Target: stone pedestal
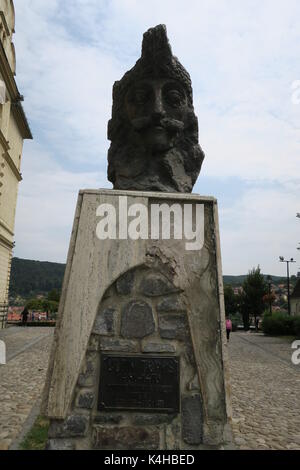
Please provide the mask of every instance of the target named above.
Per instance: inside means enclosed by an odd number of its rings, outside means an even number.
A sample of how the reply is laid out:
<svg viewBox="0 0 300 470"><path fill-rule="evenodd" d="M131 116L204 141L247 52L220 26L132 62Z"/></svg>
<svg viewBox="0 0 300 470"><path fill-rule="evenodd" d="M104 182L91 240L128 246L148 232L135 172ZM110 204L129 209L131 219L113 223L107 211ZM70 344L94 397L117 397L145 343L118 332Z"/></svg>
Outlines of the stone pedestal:
<svg viewBox="0 0 300 470"><path fill-rule="evenodd" d="M102 190L84 190L79 194L60 306L59 316L44 395L43 411L51 420L48 449L190 449L223 448L231 443L231 414L223 294L223 288L216 199L192 195ZM151 210L152 204L174 206L185 214L187 205L193 205L194 216L198 207L200 216L198 229L199 249L187 250L191 241L174 234L171 229L171 239L151 239ZM100 205L109 204L119 210L119 204L124 209L125 196L128 208L140 203L149 210L148 231L150 237L145 237L145 224L142 231L144 239L126 239L124 219L120 227L117 216L117 237L113 239L99 240ZM129 216L128 223L135 218Z"/></svg>

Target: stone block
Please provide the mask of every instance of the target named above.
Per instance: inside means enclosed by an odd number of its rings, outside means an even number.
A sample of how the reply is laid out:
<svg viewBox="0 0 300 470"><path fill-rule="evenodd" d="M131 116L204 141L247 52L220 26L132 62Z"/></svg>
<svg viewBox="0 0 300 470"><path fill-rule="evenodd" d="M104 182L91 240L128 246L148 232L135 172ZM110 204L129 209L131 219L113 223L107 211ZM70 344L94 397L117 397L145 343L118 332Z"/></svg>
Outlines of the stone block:
<svg viewBox="0 0 300 470"><path fill-rule="evenodd" d="M179 297L166 297L157 304L156 308L158 312L182 312L184 311L184 307Z"/></svg>
<svg viewBox="0 0 300 470"><path fill-rule="evenodd" d="M119 295L127 295L131 294L134 286L134 282L135 278L134 273L133 271L129 271L123 275L117 280L116 285L116 289Z"/></svg>
<svg viewBox="0 0 300 470"><path fill-rule="evenodd" d="M155 324L152 309L150 305L143 301L133 300L124 306L122 311L121 326L121 336L128 338L143 338L154 333L155 329Z"/></svg>
<svg viewBox="0 0 300 470"><path fill-rule="evenodd" d="M102 300L106 300L107 299L115 296L116 294L115 288L115 284L114 284L110 286L105 292L103 296Z"/></svg>
<svg viewBox="0 0 300 470"><path fill-rule="evenodd" d="M176 422L166 426L165 431L166 450L179 450L181 447L180 443L181 437L181 428L179 424Z"/></svg>
<svg viewBox="0 0 300 470"><path fill-rule="evenodd" d="M186 315L172 314L165 315L159 315L159 333L162 339L167 339L180 340L182 341L188 338L189 330L188 324L187 320Z"/></svg>
<svg viewBox="0 0 300 470"><path fill-rule="evenodd" d="M114 450L155 450L160 448L160 441L159 430L156 428L149 429L137 427L113 427L109 428L95 425L93 428L93 449Z"/></svg>
<svg viewBox="0 0 300 470"><path fill-rule="evenodd" d="M139 425L137 426L144 425L149 426L165 424L170 423L177 417L177 415L171 414L135 414L132 421L134 425Z"/></svg>
<svg viewBox="0 0 300 470"><path fill-rule="evenodd" d="M103 414L96 415L93 420L94 424L120 424L123 419L123 417L122 415L118 415L112 414L103 413Z"/></svg>
<svg viewBox="0 0 300 470"><path fill-rule="evenodd" d="M187 385L187 391L200 391L200 387L198 375L196 373L194 377Z"/></svg>
<svg viewBox="0 0 300 470"><path fill-rule="evenodd" d="M85 367L83 372L80 373L78 378L77 385L81 387L90 387L94 385L95 383L96 376L95 371L95 364L93 360L92 359L88 359L86 363L86 367Z"/></svg>
<svg viewBox="0 0 300 470"><path fill-rule="evenodd" d="M198 445L202 443L203 439L203 413L201 396L198 394L196 395L186 396L182 398L182 438L184 442L190 445Z"/></svg>
<svg viewBox="0 0 300 470"><path fill-rule="evenodd" d="M174 353L177 351L176 350L175 346L169 343L145 343L142 348L142 352L147 353Z"/></svg>
<svg viewBox="0 0 300 470"><path fill-rule="evenodd" d="M74 442L71 441L66 439L51 439L47 442L46 449L46 450L55 451L68 451L73 450L75 449L75 445Z"/></svg>
<svg viewBox="0 0 300 470"><path fill-rule="evenodd" d="M135 341L118 340L109 338L101 338L100 343L100 350L103 352L123 352L127 353L134 352L139 352L139 344Z"/></svg>
<svg viewBox="0 0 300 470"><path fill-rule="evenodd" d="M113 308L106 308L104 309L98 313L93 330L93 333L97 335L110 336L114 335L115 329L115 324L116 310Z"/></svg>
<svg viewBox="0 0 300 470"><path fill-rule="evenodd" d="M50 439L55 438L83 437L86 435L89 419L85 416L77 415L73 415L66 418L67 419L62 421L54 420L51 422L48 435Z"/></svg>
<svg viewBox="0 0 300 470"><path fill-rule="evenodd" d="M79 408L88 409L92 409L94 403L95 397L94 393L85 391L81 391L78 396L77 401L77 405Z"/></svg>
<svg viewBox="0 0 300 470"><path fill-rule="evenodd" d="M142 294L148 297L156 297L171 294L180 291L174 287L172 283L165 277L159 274L147 274L142 280L140 284L140 288L139 289Z"/></svg>
<svg viewBox="0 0 300 470"><path fill-rule="evenodd" d="M77 384L78 384L79 387L90 387L94 386L95 382L95 376L82 373L82 374L79 375Z"/></svg>
<svg viewBox="0 0 300 470"><path fill-rule="evenodd" d="M99 339L98 335L96 335L92 334L89 341L88 347L88 351L93 352L97 352L99 349Z"/></svg>

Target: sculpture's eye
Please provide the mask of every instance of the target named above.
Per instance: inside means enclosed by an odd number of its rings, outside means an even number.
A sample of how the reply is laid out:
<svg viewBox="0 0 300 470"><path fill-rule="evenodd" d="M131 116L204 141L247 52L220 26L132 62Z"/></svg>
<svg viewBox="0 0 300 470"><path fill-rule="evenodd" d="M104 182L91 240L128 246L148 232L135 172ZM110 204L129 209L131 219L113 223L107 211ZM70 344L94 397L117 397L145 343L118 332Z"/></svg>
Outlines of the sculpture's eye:
<svg viewBox="0 0 300 470"><path fill-rule="evenodd" d="M150 93L148 89L142 88L138 88L137 90L136 88L133 94L133 102L138 105L143 105L147 103L149 99Z"/></svg>
<svg viewBox="0 0 300 470"><path fill-rule="evenodd" d="M185 102L185 96L183 92L177 89L173 88L171 89L167 89L164 94L165 96L165 98L168 104L174 107L178 107L182 106Z"/></svg>

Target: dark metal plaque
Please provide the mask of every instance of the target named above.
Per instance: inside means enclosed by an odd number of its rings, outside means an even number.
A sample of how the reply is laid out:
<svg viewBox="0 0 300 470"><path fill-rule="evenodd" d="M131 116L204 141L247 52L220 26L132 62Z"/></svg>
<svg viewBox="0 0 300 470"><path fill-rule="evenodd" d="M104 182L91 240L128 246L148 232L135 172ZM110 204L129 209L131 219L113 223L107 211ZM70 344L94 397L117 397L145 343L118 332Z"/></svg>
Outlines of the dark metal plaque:
<svg viewBox="0 0 300 470"><path fill-rule="evenodd" d="M179 359L175 357L132 356L102 355L101 360L99 395L98 409L110 411L115 410L130 410L154 412L179 413L180 393L180 382Z"/></svg>

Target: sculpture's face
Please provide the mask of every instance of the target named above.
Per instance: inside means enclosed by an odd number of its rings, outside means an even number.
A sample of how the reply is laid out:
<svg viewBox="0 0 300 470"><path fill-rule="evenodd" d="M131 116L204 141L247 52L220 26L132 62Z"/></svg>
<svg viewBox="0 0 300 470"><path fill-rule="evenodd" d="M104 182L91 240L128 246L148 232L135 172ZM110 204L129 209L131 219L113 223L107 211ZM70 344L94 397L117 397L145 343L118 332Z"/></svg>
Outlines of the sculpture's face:
<svg viewBox="0 0 300 470"><path fill-rule="evenodd" d="M187 113L189 109L187 96L183 86L178 82L166 79L151 79L140 81L133 85L127 93L125 99L125 106L127 115L133 128L140 136L146 149L151 149L152 153L157 153L167 151L173 147L179 134L183 131Z"/></svg>

